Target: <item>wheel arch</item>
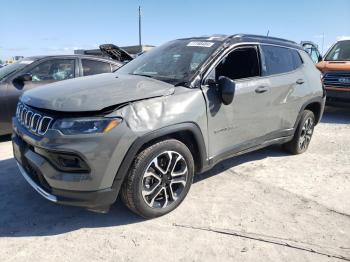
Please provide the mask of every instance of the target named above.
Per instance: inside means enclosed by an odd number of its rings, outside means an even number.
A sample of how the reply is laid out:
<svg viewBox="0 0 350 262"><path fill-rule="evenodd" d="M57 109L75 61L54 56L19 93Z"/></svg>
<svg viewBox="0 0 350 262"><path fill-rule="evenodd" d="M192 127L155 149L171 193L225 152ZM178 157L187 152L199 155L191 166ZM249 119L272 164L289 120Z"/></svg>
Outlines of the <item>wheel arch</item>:
<svg viewBox="0 0 350 262"><path fill-rule="evenodd" d="M320 121L322 117L324 109L325 103L324 98L319 97L321 98L316 98L309 100L303 104L300 110L294 126L295 129L297 127L301 117L304 110L309 110L313 112L315 116L315 120L317 125Z"/></svg>
<svg viewBox="0 0 350 262"><path fill-rule="evenodd" d="M130 147L125 156L118 170L112 186L118 192L129 170L136 155L145 148L152 144L156 143L158 141L163 140L169 138L173 138L178 140L185 144L189 149L193 156L195 164L195 169L196 173L201 172L207 164L207 155L206 148L203 135L198 125L192 122L183 123L169 126L153 131L142 136L136 139Z"/></svg>

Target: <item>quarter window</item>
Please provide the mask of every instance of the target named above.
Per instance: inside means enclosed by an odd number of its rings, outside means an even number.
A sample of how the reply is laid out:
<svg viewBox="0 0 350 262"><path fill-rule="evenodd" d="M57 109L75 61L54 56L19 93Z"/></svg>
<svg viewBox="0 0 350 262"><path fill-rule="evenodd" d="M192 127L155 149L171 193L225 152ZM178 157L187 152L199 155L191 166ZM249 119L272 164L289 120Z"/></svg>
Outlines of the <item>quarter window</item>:
<svg viewBox="0 0 350 262"><path fill-rule="evenodd" d="M303 61L298 51L296 50L292 50L291 48L290 52L292 53L293 61L294 69L296 69L300 67L303 63Z"/></svg>
<svg viewBox="0 0 350 262"><path fill-rule="evenodd" d="M92 75L104 73L110 73L111 71L111 67L109 63L106 63L101 61L85 59L82 59L83 75L83 76L87 76Z"/></svg>
<svg viewBox="0 0 350 262"><path fill-rule="evenodd" d="M112 73L113 72L121 67L121 65L117 64L111 64L112 69Z"/></svg>
<svg viewBox="0 0 350 262"><path fill-rule="evenodd" d="M293 53L291 49L283 47L272 46L266 45L262 45L261 49L262 49L263 62L262 67L264 75L270 75L284 73L288 72L293 71L300 62Z"/></svg>

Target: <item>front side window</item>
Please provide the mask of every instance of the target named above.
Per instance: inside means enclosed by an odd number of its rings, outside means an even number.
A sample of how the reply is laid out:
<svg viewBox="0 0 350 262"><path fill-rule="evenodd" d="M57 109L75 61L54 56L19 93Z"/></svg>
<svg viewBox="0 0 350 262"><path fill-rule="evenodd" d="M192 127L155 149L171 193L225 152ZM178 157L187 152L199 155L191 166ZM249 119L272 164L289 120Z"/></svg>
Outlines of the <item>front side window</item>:
<svg viewBox="0 0 350 262"><path fill-rule="evenodd" d="M99 74L104 73L110 73L111 71L111 67L109 63L104 62L95 60L83 59L82 58L83 75L86 76Z"/></svg>
<svg viewBox="0 0 350 262"><path fill-rule="evenodd" d="M75 59L52 59L54 60L49 60L41 63L29 71L29 72L32 76L32 81L34 82L47 81L59 81L68 79L76 77L75 76Z"/></svg>
<svg viewBox="0 0 350 262"><path fill-rule="evenodd" d="M350 61L350 40L345 40L347 41L341 41L335 44L329 52L325 58L326 61Z"/></svg>
<svg viewBox="0 0 350 262"><path fill-rule="evenodd" d="M150 51L138 57L121 68L116 72L119 74L141 75L159 80L172 84L177 84L189 81L191 78L208 58L222 43L218 41L195 39L183 39L169 42Z"/></svg>
<svg viewBox="0 0 350 262"><path fill-rule="evenodd" d="M275 46L266 45L262 45L261 47L263 60L262 65L263 76L264 75L270 75L284 73L289 72L294 70L295 68L294 62L295 58L292 52L293 50L288 48Z"/></svg>
<svg viewBox="0 0 350 262"><path fill-rule="evenodd" d="M260 68L257 49L254 47L243 47L234 50L223 58L213 71L210 73L209 78L217 80L220 76L224 76L229 78L232 80L236 80L240 79L253 77L260 76Z"/></svg>
<svg viewBox="0 0 350 262"><path fill-rule="evenodd" d="M7 77L8 76L16 72L18 72L25 68L28 64L29 65L35 61L35 60L30 58L27 58L23 59L18 61L18 62L5 66L0 69L0 81Z"/></svg>

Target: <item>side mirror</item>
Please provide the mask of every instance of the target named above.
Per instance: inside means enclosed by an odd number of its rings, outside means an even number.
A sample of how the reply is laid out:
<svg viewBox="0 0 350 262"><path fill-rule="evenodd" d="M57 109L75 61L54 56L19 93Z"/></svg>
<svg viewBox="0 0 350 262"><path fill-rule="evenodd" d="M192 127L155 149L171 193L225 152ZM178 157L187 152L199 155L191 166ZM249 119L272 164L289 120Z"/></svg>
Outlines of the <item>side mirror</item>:
<svg viewBox="0 0 350 262"><path fill-rule="evenodd" d="M228 105L232 103L234 97L235 91L235 82L230 79L229 78L224 76L220 76L218 80L218 86L221 98L224 105Z"/></svg>
<svg viewBox="0 0 350 262"><path fill-rule="evenodd" d="M15 78L14 81L23 83L27 81L32 81L32 75L30 73L26 73L24 74L23 74Z"/></svg>
<svg viewBox="0 0 350 262"><path fill-rule="evenodd" d="M215 80L210 78L207 78L205 81L205 85L208 85L209 87L214 86L217 84Z"/></svg>

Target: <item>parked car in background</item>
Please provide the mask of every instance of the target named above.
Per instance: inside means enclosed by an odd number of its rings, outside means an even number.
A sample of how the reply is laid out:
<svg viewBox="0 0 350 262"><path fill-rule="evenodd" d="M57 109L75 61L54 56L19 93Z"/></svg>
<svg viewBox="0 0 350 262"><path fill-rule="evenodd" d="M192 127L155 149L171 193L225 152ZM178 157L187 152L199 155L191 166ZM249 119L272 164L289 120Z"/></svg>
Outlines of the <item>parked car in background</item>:
<svg viewBox="0 0 350 262"><path fill-rule="evenodd" d="M302 41L300 44L309 55L314 63L316 64L321 61L322 61L322 56L319 51L318 48L318 46L314 43L310 41Z"/></svg>
<svg viewBox="0 0 350 262"><path fill-rule="evenodd" d="M55 82L79 77L111 72L115 71L124 64L120 61L107 58L81 55L59 55L57 56L42 56L28 57L0 69L0 103L1 107L0 116L0 135L10 134L12 130L11 118L14 116L18 99L23 92L39 86Z"/></svg>
<svg viewBox="0 0 350 262"><path fill-rule="evenodd" d="M322 72L323 76L323 83L327 92L327 101L329 104L340 105L342 104L348 106L350 105L350 40L343 40L337 42L329 49L321 62L316 65L318 69Z"/></svg>
<svg viewBox="0 0 350 262"><path fill-rule="evenodd" d="M12 137L14 152L21 173L33 188L49 201L85 207L96 211L105 212L120 194L123 201L133 212L147 218L157 217L172 211L184 200L191 186L194 174L208 170L224 159L275 144L281 144L290 154L301 154L307 150L316 124L320 121L324 108L325 96L319 72L307 53L296 43L278 38L250 35L233 35L179 39L164 44L138 57L112 74L106 74L64 81L28 91L21 97L13 123L14 130Z"/></svg>

